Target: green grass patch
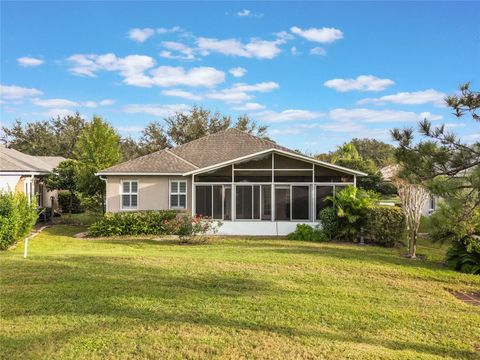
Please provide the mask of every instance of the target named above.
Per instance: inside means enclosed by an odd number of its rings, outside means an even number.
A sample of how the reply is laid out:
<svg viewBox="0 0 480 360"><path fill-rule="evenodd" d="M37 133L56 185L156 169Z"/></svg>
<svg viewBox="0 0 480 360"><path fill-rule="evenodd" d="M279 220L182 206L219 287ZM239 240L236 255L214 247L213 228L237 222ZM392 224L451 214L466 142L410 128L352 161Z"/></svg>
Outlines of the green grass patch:
<svg viewBox="0 0 480 360"><path fill-rule="evenodd" d="M0 358L110 359L127 358L266 358L356 358L432 358L478 358L480 308L465 304L451 295L450 291L480 291L480 277L449 271L434 257L423 261L407 259L399 255L405 249L387 249L378 247L263 239L217 239L205 245L180 245L174 241L118 239L94 240L76 239L72 236L85 228L69 226L50 227L29 242L29 258L23 260L23 245L0 255L1 268L0 297ZM418 253L431 252L431 245L423 239ZM437 255L444 250L438 247Z"/></svg>

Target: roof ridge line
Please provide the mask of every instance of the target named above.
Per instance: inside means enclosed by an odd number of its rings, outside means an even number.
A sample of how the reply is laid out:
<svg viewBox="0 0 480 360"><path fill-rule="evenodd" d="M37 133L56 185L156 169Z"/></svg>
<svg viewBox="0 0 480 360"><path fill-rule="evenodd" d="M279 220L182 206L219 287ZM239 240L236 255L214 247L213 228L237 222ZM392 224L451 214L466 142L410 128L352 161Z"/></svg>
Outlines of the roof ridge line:
<svg viewBox="0 0 480 360"><path fill-rule="evenodd" d="M198 169L200 168L196 165L190 162L178 155L174 153L168 149L165 149L166 152L181 160L190 165Z"/></svg>

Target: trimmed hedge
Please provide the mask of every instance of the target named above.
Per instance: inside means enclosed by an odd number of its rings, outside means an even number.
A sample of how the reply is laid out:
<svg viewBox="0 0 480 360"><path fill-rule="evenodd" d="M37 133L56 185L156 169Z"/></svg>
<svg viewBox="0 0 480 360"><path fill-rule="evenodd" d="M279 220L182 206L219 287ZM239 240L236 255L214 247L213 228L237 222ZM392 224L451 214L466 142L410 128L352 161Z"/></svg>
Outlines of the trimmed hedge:
<svg viewBox="0 0 480 360"><path fill-rule="evenodd" d="M287 238L290 240L315 241L313 242L323 242L327 240L327 238L324 233L320 228L315 228L306 224L297 224L295 232L288 234Z"/></svg>
<svg viewBox="0 0 480 360"><path fill-rule="evenodd" d="M170 233L171 221L176 218L176 212L169 210L162 210L158 211L151 210L147 211L123 212L105 214L103 218L90 226L88 232L90 236L97 237L109 236L130 235L164 235Z"/></svg>
<svg viewBox="0 0 480 360"><path fill-rule="evenodd" d="M75 214L84 212L84 210L81 205L81 202L78 196L74 194L72 201L71 210L70 207L70 192L66 191L59 191L58 194L58 202L61 209L63 213L71 213Z"/></svg>
<svg viewBox="0 0 480 360"><path fill-rule="evenodd" d="M36 206L34 200L30 205L26 195L22 193L15 193L0 191L0 250L6 250L8 247L24 237L29 233L38 218Z"/></svg>
<svg viewBox="0 0 480 360"><path fill-rule="evenodd" d="M365 216L363 220L364 226L364 231L366 232L367 236L365 240L367 242L390 247L404 240L406 233L406 222L404 213L400 207L392 206L374 206L369 208L365 209Z"/></svg>

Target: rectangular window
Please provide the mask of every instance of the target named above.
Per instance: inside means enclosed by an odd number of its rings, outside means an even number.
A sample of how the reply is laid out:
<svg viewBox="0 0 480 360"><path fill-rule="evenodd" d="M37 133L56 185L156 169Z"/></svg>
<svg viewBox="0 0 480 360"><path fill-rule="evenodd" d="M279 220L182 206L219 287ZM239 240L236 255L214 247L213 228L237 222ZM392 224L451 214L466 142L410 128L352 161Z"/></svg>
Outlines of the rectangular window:
<svg viewBox="0 0 480 360"><path fill-rule="evenodd" d="M138 208L138 181L134 180L123 180L122 183L121 206L122 210L134 210Z"/></svg>
<svg viewBox="0 0 480 360"><path fill-rule="evenodd" d="M309 203L310 195L309 186L292 186L292 220L308 220L309 218L310 208Z"/></svg>
<svg viewBox="0 0 480 360"><path fill-rule="evenodd" d="M222 219L222 187L221 185L219 186L213 186L213 219Z"/></svg>
<svg viewBox="0 0 480 360"><path fill-rule="evenodd" d="M275 189L275 219L278 221L290 221L290 187L281 187L277 186Z"/></svg>
<svg viewBox="0 0 480 360"><path fill-rule="evenodd" d="M271 220L271 212L272 208L271 207L271 186L269 185L263 185L261 186L262 196L262 202L261 219L264 220Z"/></svg>
<svg viewBox="0 0 480 360"><path fill-rule="evenodd" d="M187 206L187 181L183 180L172 180L170 183L170 209L185 209Z"/></svg>
<svg viewBox="0 0 480 360"><path fill-rule="evenodd" d="M252 190L252 186L236 186L236 219L252 219L252 205L253 201Z"/></svg>
<svg viewBox="0 0 480 360"><path fill-rule="evenodd" d="M44 205L44 185L43 183L39 183L38 187L37 202L37 206L39 207L43 207Z"/></svg>
<svg viewBox="0 0 480 360"><path fill-rule="evenodd" d="M232 204L231 206L232 200L231 202L232 191L230 186L225 186L224 189L224 220L232 220Z"/></svg>

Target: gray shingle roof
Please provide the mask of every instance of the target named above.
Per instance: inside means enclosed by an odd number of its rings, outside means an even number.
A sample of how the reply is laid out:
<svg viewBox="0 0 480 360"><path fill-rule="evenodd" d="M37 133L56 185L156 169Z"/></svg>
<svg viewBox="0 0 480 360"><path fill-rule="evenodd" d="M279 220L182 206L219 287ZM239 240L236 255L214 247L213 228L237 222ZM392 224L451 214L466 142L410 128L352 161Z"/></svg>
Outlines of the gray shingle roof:
<svg viewBox="0 0 480 360"><path fill-rule="evenodd" d="M257 153L261 151L272 149L278 149L289 152L294 153L292 150L236 129L230 128L228 129L190 142L168 150L163 150L128 161L101 171L100 174L117 173L182 173L228 161L241 157Z"/></svg>
<svg viewBox="0 0 480 360"><path fill-rule="evenodd" d="M66 159L62 157L40 156L32 156L13 149L6 148L5 146L0 146L0 172L9 172L28 173L32 172L47 173L51 172L61 161Z"/></svg>

